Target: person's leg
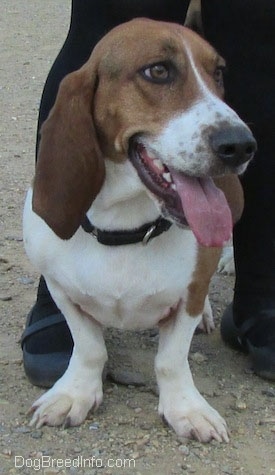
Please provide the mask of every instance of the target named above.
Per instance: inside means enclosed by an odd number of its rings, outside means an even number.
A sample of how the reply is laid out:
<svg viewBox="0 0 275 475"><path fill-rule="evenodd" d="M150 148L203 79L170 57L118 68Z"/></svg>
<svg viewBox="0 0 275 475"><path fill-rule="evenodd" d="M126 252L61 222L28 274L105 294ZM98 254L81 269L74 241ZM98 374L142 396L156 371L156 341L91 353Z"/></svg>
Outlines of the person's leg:
<svg viewBox="0 0 275 475"><path fill-rule="evenodd" d="M254 369L260 376L275 379L275 205L275 179L273 159L275 144L275 137L272 129L274 121L274 88L275 66L273 59L275 44L274 30L275 26L275 3L271 0L216 0L204 0L203 5L203 21L206 37L221 53L227 61L228 69L225 80L226 99L250 126L258 142L258 152L242 178L245 197L245 206L243 216L234 229L234 243L236 279L233 303L226 311L223 317L221 327L223 339L230 344L248 350L252 358Z"/></svg>
<svg viewBox="0 0 275 475"><path fill-rule="evenodd" d="M48 75L42 96L39 113L37 136L36 157L39 149L39 130L46 119L55 101L60 82L66 74L81 67L89 57L93 48L102 36L115 26L136 17L141 16L159 20L184 23L187 10L190 0L137 0L72 0L72 11L70 28L67 38ZM49 387L65 372L72 352L73 344L70 332L64 318L50 296L45 280L41 277L38 290L36 303L29 314L25 331L22 337L23 360L26 374L32 383L40 386Z"/></svg>

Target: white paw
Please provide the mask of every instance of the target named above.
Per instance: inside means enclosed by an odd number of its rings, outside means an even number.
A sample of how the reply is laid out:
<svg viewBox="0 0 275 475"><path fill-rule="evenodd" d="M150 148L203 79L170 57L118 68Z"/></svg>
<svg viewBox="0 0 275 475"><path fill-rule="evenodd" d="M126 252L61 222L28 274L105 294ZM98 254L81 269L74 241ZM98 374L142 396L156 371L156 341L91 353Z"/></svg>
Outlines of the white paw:
<svg viewBox="0 0 275 475"><path fill-rule="evenodd" d="M209 300L208 296L207 295L205 302L205 304L201 321L197 327L197 329L205 333L210 334L215 328L212 309Z"/></svg>
<svg viewBox="0 0 275 475"><path fill-rule="evenodd" d="M174 429L178 436L194 439L204 443L209 442L213 439L219 442L229 442L228 430L226 423L216 410L212 408L200 394L195 390L187 394L186 392L175 397L175 394L171 394L170 401L165 398L166 402L160 400L159 408L159 412L168 424L170 426Z"/></svg>
<svg viewBox="0 0 275 475"><path fill-rule="evenodd" d="M223 248L222 254L217 269L219 273L230 275L234 275L235 273L235 268L233 250L233 246L227 246Z"/></svg>
<svg viewBox="0 0 275 475"><path fill-rule="evenodd" d="M81 388L75 389L77 385L73 386L70 388L62 388L62 384L57 384L62 380L59 380L50 390L45 393L36 401L35 401L30 410L33 414L30 425L39 428L44 425L57 426L64 424L65 427L80 425L85 419L88 413L91 409L95 409L101 404L103 397L102 388L101 384L96 387L90 388L87 385Z"/></svg>

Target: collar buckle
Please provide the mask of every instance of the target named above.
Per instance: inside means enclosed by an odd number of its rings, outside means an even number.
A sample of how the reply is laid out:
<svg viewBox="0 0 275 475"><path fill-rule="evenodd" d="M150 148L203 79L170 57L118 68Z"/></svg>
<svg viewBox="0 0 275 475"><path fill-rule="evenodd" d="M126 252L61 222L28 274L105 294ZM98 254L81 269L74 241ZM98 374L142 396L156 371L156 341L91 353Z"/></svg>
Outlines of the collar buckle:
<svg viewBox="0 0 275 475"><path fill-rule="evenodd" d="M157 227L157 224L153 224L148 230L144 236L142 240L142 243L144 246L147 245L151 238Z"/></svg>
<svg viewBox="0 0 275 475"><path fill-rule="evenodd" d="M89 233L91 234L94 239L98 240L98 232L97 228L93 228Z"/></svg>

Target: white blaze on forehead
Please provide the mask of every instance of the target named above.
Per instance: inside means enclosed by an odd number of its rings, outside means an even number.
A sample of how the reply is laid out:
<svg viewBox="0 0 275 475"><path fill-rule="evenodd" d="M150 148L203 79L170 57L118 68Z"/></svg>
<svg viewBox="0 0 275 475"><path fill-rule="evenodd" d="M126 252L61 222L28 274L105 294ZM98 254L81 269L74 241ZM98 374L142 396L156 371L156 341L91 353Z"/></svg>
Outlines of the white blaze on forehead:
<svg viewBox="0 0 275 475"><path fill-rule="evenodd" d="M222 100L211 91L203 79L195 63L191 50L186 46L186 53L189 61L197 83L200 94L198 100L200 102L206 103L210 112L214 113L216 116L220 114L222 115L222 120L226 120L235 121L238 123L242 122L238 115Z"/></svg>

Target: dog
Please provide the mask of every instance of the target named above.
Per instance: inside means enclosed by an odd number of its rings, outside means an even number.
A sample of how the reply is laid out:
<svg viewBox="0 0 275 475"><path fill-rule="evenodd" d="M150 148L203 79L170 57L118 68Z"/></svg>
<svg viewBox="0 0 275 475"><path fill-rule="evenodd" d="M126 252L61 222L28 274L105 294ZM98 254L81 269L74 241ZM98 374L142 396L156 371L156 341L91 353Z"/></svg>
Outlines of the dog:
<svg viewBox="0 0 275 475"><path fill-rule="evenodd" d="M40 428L43 424L73 426L83 423L90 409L96 409L102 401L102 373L107 357L103 336L104 326L135 330L159 327L159 346L155 361L156 376L159 389L159 412L178 435L206 442L214 439L220 442L229 440L226 422L206 401L195 387L188 362L188 353L193 334L204 313L209 315L208 285L218 263L222 246L231 236L233 222L240 217L243 205L242 191L237 175L244 172L255 151L256 145L251 132L234 111L223 102L223 60L212 47L195 33L180 25L144 19L135 19L112 30L96 45L86 65L65 77L60 86L55 104L42 128L38 159L33 185L27 195L24 211L24 241L27 254L36 267L45 277L49 289L56 303L66 318L74 340L74 348L68 368L63 376L33 404L31 424Z"/></svg>

